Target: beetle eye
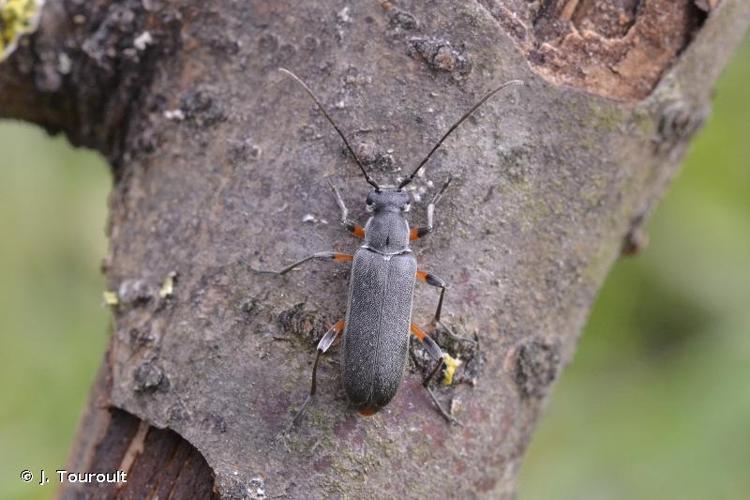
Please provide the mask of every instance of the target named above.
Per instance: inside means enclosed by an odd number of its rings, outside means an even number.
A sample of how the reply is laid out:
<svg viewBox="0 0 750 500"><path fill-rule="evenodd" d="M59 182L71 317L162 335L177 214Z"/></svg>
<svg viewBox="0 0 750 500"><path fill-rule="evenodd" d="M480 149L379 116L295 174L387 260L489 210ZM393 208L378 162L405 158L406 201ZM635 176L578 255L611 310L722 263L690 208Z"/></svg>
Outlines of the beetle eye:
<svg viewBox="0 0 750 500"><path fill-rule="evenodd" d="M375 207L374 208L374 203L368 203L367 202L366 207L367 212L373 212Z"/></svg>

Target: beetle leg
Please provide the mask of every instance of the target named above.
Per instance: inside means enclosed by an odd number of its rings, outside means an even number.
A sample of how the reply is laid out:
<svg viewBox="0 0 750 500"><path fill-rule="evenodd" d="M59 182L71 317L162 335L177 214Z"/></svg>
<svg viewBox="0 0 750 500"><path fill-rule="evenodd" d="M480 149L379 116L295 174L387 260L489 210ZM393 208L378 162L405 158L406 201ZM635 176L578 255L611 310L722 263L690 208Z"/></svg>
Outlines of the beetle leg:
<svg viewBox="0 0 750 500"><path fill-rule="evenodd" d="M451 182L453 176L449 176L448 180L445 183L427 206L427 225L413 228L410 231L410 240L416 240L432 232L434 228L434 210L436 205Z"/></svg>
<svg viewBox="0 0 750 500"><path fill-rule="evenodd" d="M441 289L439 301L434 317L431 324L439 324L441 316L444 294L448 286L447 282L439 277L426 271L418 270L416 274L417 279L431 286L436 287Z"/></svg>
<svg viewBox="0 0 750 500"><path fill-rule="evenodd" d="M456 424L460 424L442 405L438 400L434 393L429 386L430 381L434 378L435 374L442 368L444 361L444 355L441 349L435 341L421 328L412 322L410 329L411 333L425 346L429 355L438 362L435 366L423 381L423 386L428 392L431 398L441 414L449 423Z"/></svg>
<svg viewBox="0 0 750 500"><path fill-rule="evenodd" d="M341 214L340 222L346 229L357 237L363 239L365 235L364 228L359 224L353 221L348 218L348 210L338 190L330 180L328 180L330 186L333 191L337 204L340 208Z"/></svg>
<svg viewBox="0 0 750 500"><path fill-rule="evenodd" d="M430 324L433 329L438 325L446 331L450 337L461 341L465 341L475 343L475 340L458 335L447 325L441 321L441 316L444 297L445 293L449 286L443 279L435 275L422 270L418 270L416 275L417 279L427 284L441 289L438 304L433 319Z"/></svg>
<svg viewBox="0 0 750 500"><path fill-rule="evenodd" d="M317 370L319 361L321 354L325 353L334 343L339 337L344 328L345 324L343 318L333 325L324 335L318 343L316 356L313 367L310 392L302 406L298 411L292 422L292 426L296 426L301 418L309 402L312 400L316 393L317 383Z"/></svg>
<svg viewBox="0 0 750 500"><path fill-rule="evenodd" d="M354 256L350 254L339 253L330 251L316 253L298 261L290 265L279 271L263 270L253 270L256 272L263 274L274 274L283 275L307 262L311 260L333 260L337 262L351 262Z"/></svg>
<svg viewBox="0 0 750 500"><path fill-rule="evenodd" d="M433 329L437 325L441 326L453 337L459 338L452 330L441 322L441 316L445 292L449 286L446 281L439 277L426 271L418 270L416 274L417 279L431 286L440 288L440 294L438 304L433 318L430 324Z"/></svg>

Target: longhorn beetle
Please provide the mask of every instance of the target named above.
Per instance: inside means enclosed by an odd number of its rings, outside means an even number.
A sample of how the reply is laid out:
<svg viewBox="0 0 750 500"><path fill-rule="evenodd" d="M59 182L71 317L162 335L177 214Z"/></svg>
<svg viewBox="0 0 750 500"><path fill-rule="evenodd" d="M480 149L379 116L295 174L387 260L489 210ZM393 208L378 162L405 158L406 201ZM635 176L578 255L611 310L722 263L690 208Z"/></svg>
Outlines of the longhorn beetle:
<svg viewBox="0 0 750 500"><path fill-rule="evenodd" d="M341 223L352 233L365 241L353 255L329 251L316 253L294 263L279 271L260 271L266 273L283 275L311 260L332 260L338 262L352 262L346 316L331 327L319 341L313 369L310 392L291 424L297 424L316 392L316 375L320 357L343 335L343 354L342 373L345 392L353 405L363 416L373 415L393 398L401 382L407 360L410 332L425 346L429 355L437 361L423 383L440 412L449 422L456 423L451 414L443 408L429 387L429 382L442 366L444 358L440 348L427 332L411 321L413 293L416 279L440 289L438 304L431 325L433 329L439 324L447 282L435 275L419 269L408 243L433 232L434 208L453 179L451 175L427 206L427 225L411 228L405 216L413 202L410 193L404 190L449 135L487 100L506 87L521 84L518 80L508 81L485 95L450 127L413 171L396 186L379 185L371 178L345 136L304 81L287 69L278 68L303 88L338 134L368 183L374 188L367 196L366 207L372 215L364 227L349 219L347 208L337 188L329 181L341 214Z"/></svg>

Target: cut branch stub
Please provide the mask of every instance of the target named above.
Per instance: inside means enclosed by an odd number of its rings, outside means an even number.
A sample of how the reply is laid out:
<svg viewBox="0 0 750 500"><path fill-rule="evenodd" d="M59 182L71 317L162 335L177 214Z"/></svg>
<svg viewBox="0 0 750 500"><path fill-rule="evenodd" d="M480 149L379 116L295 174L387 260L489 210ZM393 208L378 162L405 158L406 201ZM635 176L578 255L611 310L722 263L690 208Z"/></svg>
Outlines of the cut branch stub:
<svg viewBox="0 0 750 500"><path fill-rule="evenodd" d="M540 75L554 83L575 86L599 95L630 101L642 99L650 93L666 70L674 64L679 54L687 47L706 19L706 11L692 0L554 0L542 2L507 2L499 0L478 0L510 33L533 67Z"/></svg>

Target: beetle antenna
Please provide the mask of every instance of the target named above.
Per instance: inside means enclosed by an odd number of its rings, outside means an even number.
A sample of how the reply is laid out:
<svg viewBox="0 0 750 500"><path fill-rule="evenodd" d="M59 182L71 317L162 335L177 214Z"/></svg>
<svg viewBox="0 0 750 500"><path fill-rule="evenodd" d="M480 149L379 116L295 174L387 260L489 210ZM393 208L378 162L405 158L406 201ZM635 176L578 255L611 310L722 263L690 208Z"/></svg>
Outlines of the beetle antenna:
<svg viewBox="0 0 750 500"><path fill-rule="evenodd" d="M509 86L522 85L524 82L520 80L512 80L504 83L487 94L470 109L455 123L447 131L433 147L427 155L410 175L401 182L398 188L401 189L410 183L423 166L425 165L435 151L441 146L445 139L483 104L501 90Z"/></svg>
<svg viewBox="0 0 750 500"><path fill-rule="evenodd" d="M363 165L346 138L344 134L335 123L313 92L304 81L291 71L280 67L279 70L293 79L305 90L317 106L320 111L340 136L350 154L352 155L363 174L367 182L378 190L380 189L377 183L370 178Z"/></svg>

